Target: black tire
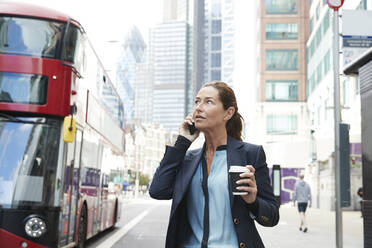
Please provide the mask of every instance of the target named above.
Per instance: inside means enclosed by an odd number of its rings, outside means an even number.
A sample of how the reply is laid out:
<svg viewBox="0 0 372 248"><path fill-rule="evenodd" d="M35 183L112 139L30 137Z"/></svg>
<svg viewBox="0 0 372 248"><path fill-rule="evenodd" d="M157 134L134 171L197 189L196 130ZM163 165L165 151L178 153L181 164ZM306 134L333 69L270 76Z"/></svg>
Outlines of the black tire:
<svg viewBox="0 0 372 248"><path fill-rule="evenodd" d="M80 248L84 248L87 234L87 212L85 204L82 208L80 215L79 223L78 228L78 245L75 247Z"/></svg>
<svg viewBox="0 0 372 248"><path fill-rule="evenodd" d="M114 217L112 228L114 228L117 222L118 207L118 203L116 200L115 204Z"/></svg>

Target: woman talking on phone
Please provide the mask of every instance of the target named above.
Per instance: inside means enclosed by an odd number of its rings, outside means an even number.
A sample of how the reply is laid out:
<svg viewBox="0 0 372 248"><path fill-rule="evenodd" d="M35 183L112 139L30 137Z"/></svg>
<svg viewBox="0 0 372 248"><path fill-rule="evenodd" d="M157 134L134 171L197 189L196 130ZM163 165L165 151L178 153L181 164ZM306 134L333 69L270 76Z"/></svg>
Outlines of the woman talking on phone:
<svg viewBox="0 0 372 248"><path fill-rule="evenodd" d="M216 247L233 248L260 248L264 246L255 226L255 221L264 226L275 226L279 220L279 209L271 188L267 165L265 161L265 154L262 147L243 142L241 136L243 121L238 109L234 92L228 85L222 82L212 82L204 85L197 94L193 111L180 126L179 135L174 146L167 146L165 155L155 173L149 191L152 198L159 199L172 199L172 204L166 240L166 248L181 247L194 248L212 248ZM187 151L192 142L199 136L200 132L204 132L205 140L204 146L199 149ZM229 170L231 166L244 169L240 175L240 179L234 182L229 180ZM197 130L192 130L193 124Z"/></svg>

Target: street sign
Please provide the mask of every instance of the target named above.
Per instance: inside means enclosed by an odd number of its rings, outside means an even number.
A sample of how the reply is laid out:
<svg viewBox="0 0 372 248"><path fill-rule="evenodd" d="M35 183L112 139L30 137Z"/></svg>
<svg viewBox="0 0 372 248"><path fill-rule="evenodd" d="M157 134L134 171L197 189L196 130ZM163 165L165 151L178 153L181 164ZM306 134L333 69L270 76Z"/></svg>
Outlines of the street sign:
<svg viewBox="0 0 372 248"><path fill-rule="evenodd" d="M344 1L345 0L327 0L327 3L330 8L334 9L334 11L338 11L339 8L343 5Z"/></svg>

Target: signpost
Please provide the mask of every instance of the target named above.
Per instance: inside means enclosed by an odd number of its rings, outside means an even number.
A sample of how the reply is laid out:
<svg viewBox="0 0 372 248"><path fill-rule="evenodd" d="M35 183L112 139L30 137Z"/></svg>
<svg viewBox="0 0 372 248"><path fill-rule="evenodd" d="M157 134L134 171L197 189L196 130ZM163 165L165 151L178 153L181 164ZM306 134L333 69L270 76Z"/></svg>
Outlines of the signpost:
<svg viewBox="0 0 372 248"><path fill-rule="evenodd" d="M345 0L327 0L327 4L334 10L333 34L334 38L333 62L334 82L334 117L335 139L334 165L335 167L335 201L336 223L336 248L343 248L342 225L341 195L340 180L340 131L339 133L340 127L341 118L340 107L340 89L339 80L340 82L339 73L339 27L338 10L343 4Z"/></svg>
<svg viewBox="0 0 372 248"><path fill-rule="evenodd" d="M348 66L348 65L359 57L371 47L372 47L372 25L364 25L367 23L372 23L372 11L357 9L359 10L342 10L342 43L343 65L344 67Z"/></svg>

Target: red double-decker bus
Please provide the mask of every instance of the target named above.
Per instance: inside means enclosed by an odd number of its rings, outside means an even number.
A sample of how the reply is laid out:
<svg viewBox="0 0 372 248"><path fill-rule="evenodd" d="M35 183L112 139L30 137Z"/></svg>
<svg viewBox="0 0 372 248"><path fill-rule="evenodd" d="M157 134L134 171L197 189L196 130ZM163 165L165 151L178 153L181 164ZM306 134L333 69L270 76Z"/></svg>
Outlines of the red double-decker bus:
<svg viewBox="0 0 372 248"><path fill-rule="evenodd" d="M110 170L119 168L123 164L124 142L124 107L115 89L105 72L82 27L77 21L62 13L37 6L22 4L0 2L0 247L84 247L85 240L105 229L114 226L120 216L120 197L108 189Z"/></svg>

